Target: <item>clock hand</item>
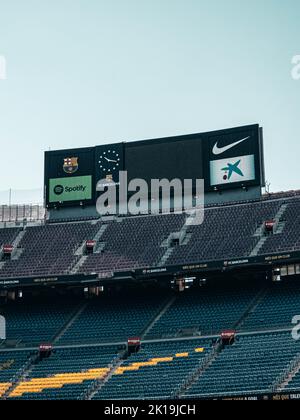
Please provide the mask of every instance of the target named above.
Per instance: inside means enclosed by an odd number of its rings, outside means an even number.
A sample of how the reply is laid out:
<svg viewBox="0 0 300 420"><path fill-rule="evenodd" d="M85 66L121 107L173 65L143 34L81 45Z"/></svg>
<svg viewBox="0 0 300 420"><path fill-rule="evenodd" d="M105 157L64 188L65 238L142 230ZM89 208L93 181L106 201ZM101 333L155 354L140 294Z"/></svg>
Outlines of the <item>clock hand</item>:
<svg viewBox="0 0 300 420"><path fill-rule="evenodd" d="M117 163L117 161L115 160L110 159L106 157L103 158L108 162Z"/></svg>

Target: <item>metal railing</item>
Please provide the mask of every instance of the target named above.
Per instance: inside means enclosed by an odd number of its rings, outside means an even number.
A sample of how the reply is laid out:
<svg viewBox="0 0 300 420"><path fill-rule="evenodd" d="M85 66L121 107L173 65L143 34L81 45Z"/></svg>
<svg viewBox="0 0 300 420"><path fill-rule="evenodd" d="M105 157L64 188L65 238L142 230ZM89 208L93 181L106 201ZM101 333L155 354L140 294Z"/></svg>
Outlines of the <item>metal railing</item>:
<svg viewBox="0 0 300 420"><path fill-rule="evenodd" d="M26 204L24 205L0 205L0 222L23 222L24 220L31 221L39 221L45 219L45 209L43 205L37 204Z"/></svg>

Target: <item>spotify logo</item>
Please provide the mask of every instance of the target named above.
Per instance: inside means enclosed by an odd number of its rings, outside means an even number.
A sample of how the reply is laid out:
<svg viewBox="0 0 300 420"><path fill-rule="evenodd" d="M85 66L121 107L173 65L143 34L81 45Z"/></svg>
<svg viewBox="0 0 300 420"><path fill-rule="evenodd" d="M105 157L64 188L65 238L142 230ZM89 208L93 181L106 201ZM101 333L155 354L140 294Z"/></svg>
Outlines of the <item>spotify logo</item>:
<svg viewBox="0 0 300 420"><path fill-rule="evenodd" d="M93 199L92 198L92 176L82 176L84 177L61 178L49 179L49 203L65 202L89 200Z"/></svg>
<svg viewBox="0 0 300 420"><path fill-rule="evenodd" d="M54 188L54 192L56 195L60 195L63 194L64 190L64 187L61 185L56 185Z"/></svg>

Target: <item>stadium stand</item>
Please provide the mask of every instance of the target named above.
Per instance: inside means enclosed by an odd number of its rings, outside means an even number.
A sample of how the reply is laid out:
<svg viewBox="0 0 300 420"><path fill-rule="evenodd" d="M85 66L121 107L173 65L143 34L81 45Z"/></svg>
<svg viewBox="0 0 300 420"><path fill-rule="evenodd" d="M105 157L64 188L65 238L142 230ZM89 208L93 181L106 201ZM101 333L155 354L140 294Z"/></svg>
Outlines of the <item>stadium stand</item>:
<svg viewBox="0 0 300 420"><path fill-rule="evenodd" d="M254 279L253 287L229 282L228 291L224 284L216 282L213 287L194 289L180 295L173 301L174 293L165 293L159 303L152 300L149 291L133 296L131 302L140 301L134 312L130 311L130 300L122 304L119 297L111 298L110 305L104 306L102 298L85 302L96 312L107 318L103 330L98 335L96 323L88 311L86 318L80 316L71 323L63 317L66 301L55 302L56 320L52 326L56 326L56 333L52 329L52 337L67 328L59 343L54 343L54 350L50 357L40 360L38 350L0 351L0 386L2 398L25 399L130 399L187 397L191 398L217 396L245 393L270 392L300 352L299 341L292 340L290 318L298 309L291 302L300 301L300 290L295 286L300 277L284 280L281 284L261 284L261 288ZM206 338L199 334L194 338L179 338L177 330L172 330L172 325L186 312L183 325L194 326L194 316L198 313L205 331L209 330L212 318L219 333ZM124 349L129 334L147 330L153 324L146 339L156 331L174 332L172 341L165 338L152 343L145 340L139 353L128 355ZM274 297L283 296L283 306L287 309L282 323L280 315L277 331L274 323L269 325L270 314L263 325L257 322L256 311L259 317L274 303ZM233 346L220 347L217 353L212 352L221 331L240 324L240 331ZM23 305L23 316L30 310L32 322L40 318L41 302L31 301L32 310ZM95 333L94 340L97 345L83 347L77 343L91 341L90 334L94 326ZM294 379L287 384L287 389L297 389L297 373ZM147 302L150 309L145 311L146 316L139 317L138 313ZM173 303L164 313L163 304L169 297ZM27 375L21 375L31 356L32 360ZM103 345L105 341L119 339L124 343ZM110 308L116 303L115 313L119 315L114 319ZM69 341L76 346L59 348L57 344L66 346ZM91 327L87 334L81 332L88 328L89 323ZM20 310L19 315L20 327L23 318ZM33 334L32 343L39 342ZM40 340L48 337L37 334ZM48 311L48 319L52 320L52 314ZM248 332L256 326L257 332ZM286 332L279 331L285 325ZM256 295L260 289L265 293ZM229 305L221 304L229 300ZM188 324L189 312L192 316ZM121 329L128 324L126 331ZM162 317L156 317L159 311ZM44 314L46 322L47 310Z"/></svg>
<svg viewBox="0 0 300 420"><path fill-rule="evenodd" d="M12 244L16 238L19 232L19 229L17 228L11 228L9 229L0 229L0 249L4 246L2 245L11 244Z"/></svg>
<svg viewBox="0 0 300 420"><path fill-rule="evenodd" d="M29 298L24 301L9 302L1 308L1 314L6 317L7 329L7 336L9 340L14 341L17 345L26 346L38 345L44 342L51 342L55 337L59 330L70 318L80 302L75 298L71 299L60 298L50 299L50 296L44 297L39 296L37 297Z"/></svg>
<svg viewBox="0 0 300 420"><path fill-rule="evenodd" d="M300 342L292 338L292 318L300 313L300 277L294 266L293 275L284 277L281 282L274 282L265 272L257 274L246 270L241 273L216 273L208 280L180 293L162 285L157 280L155 285L109 286L92 298L84 294L85 283L71 290L44 286L44 291L23 290L23 296L10 298L0 294L0 314L5 316L7 323L7 340L0 342L0 399L81 399L210 398L234 395L265 393L300 390ZM57 223L26 227L0 228L0 245L15 244L16 252L13 258L0 260L0 280L12 280L29 276L85 275L194 263L269 255L300 250L299 231L300 196L283 194L258 201L210 207L205 210L205 222L199 226L185 226L186 215L178 214ZM138 353L127 353L126 342L131 337L138 337L143 343ZM231 330L236 333L233 345L224 346L220 338L222 331ZM48 358L41 358L38 348L41 343L49 343L54 347ZM87 240L95 240L95 248L92 254L86 254L85 245ZM266 220L274 220L274 230L271 234L264 231ZM180 240L172 243L172 235Z"/></svg>
<svg viewBox="0 0 300 420"><path fill-rule="evenodd" d="M141 336L144 330L153 318L161 309L166 299L165 292L159 296L155 293L140 294L132 292L124 298L123 292L120 296L105 296L91 300L69 328L59 340L60 344L71 344L80 342L84 343L126 341L130 337Z"/></svg>
<svg viewBox="0 0 300 420"><path fill-rule="evenodd" d="M30 374L25 381L21 381L9 394L9 399L76 399L83 398L86 392L95 380L102 380L107 374L115 362L118 358L118 349L114 347L77 347L79 348L61 349L55 350L50 357L42 360L36 359L30 372Z"/></svg>
<svg viewBox="0 0 300 420"><path fill-rule="evenodd" d="M189 243L181 247L177 247L168 262L170 264L182 264L193 263L197 261L219 260L245 257L249 256L261 237L255 235L258 228L268 219L274 218L281 205L280 201L266 202L236 206L223 207L214 209L208 209L205 213L204 223L198 226L190 226L189 230L192 236Z"/></svg>
<svg viewBox="0 0 300 420"><path fill-rule="evenodd" d="M211 345L208 341L201 341L190 341L148 344L143 346L141 350L123 363L115 372L111 379L98 392L93 395L93 399L152 399L161 398L168 399L175 395L177 389L185 379L204 359Z"/></svg>
<svg viewBox="0 0 300 420"><path fill-rule="evenodd" d="M242 329L247 331L265 329L290 327L293 316L300 314L300 290L299 277L290 279L281 283L274 283L268 286L268 288L265 294L259 302L255 309L255 311L249 314L249 315L242 325Z"/></svg>
<svg viewBox="0 0 300 420"><path fill-rule="evenodd" d="M260 288L254 281L243 285L243 289L240 289L236 283L229 280L225 285L212 283L198 290L190 290L178 296L174 302L155 324L147 335L147 339L159 338L174 337L192 333L196 335L218 334L223 330L236 328L238 322L257 294Z"/></svg>
<svg viewBox="0 0 300 420"><path fill-rule="evenodd" d="M101 239L105 246L102 253L89 256L79 272L93 272L97 271L97 267L101 266L106 270L123 270L141 267L155 266L163 255L165 251L161 246L162 242L173 232L180 231L184 224L186 219L185 214L173 214L175 215L153 216L125 218L120 222L116 221L109 224Z"/></svg>
<svg viewBox="0 0 300 420"><path fill-rule="evenodd" d="M30 359L30 353L27 351L1 351L0 354L0 398L3 397L13 384L15 377L21 374L26 365Z"/></svg>
<svg viewBox="0 0 300 420"><path fill-rule="evenodd" d="M170 250L163 263L168 266L208 261L250 257L263 238L263 242L255 254L259 255L300 249L297 212L300 206L298 197L264 200L252 203L223 206L206 209L204 223L198 226L189 226L184 230L187 215L181 214L125 218L106 222L96 221L73 223L47 224L43 226L27 227L24 231L23 236L18 244L19 254L18 258L5 263L0 271L0 278L71 274L76 267L76 273L83 274L112 271L113 272L158 266L166 253L168 246L166 242L172 233L183 233L181 242ZM96 251L82 259L80 248L84 241L97 237ZM276 234L265 237L262 228L266 220L275 219L278 217ZM10 237L14 232L1 229L1 235Z"/></svg>
<svg viewBox="0 0 300 420"><path fill-rule="evenodd" d="M299 222L300 218L300 200L294 200L288 203L285 213L282 216L279 221L282 225L282 229L275 235L270 237L266 242L259 253L264 254L278 252L288 252L298 250L300 245L300 226Z"/></svg>
<svg viewBox="0 0 300 420"><path fill-rule="evenodd" d="M19 249L23 250L18 260L9 261L5 264L0 272L0 277L21 277L69 273L80 257L74 253L82 243L88 238L96 233L99 228L98 224L86 223L68 223L70 224L47 225L27 228L22 239L19 244Z"/></svg>
<svg viewBox="0 0 300 420"><path fill-rule="evenodd" d="M271 333L263 335L251 335L239 337L235 344L226 348L213 362L209 368L200 377L190 389L186 392L185 397L191 397L220 395L235 395L240 393L263 392L271 391L272 385L288 365L291 359L295 357L300 349L300 342L293 339L290 333Z"/></svg>

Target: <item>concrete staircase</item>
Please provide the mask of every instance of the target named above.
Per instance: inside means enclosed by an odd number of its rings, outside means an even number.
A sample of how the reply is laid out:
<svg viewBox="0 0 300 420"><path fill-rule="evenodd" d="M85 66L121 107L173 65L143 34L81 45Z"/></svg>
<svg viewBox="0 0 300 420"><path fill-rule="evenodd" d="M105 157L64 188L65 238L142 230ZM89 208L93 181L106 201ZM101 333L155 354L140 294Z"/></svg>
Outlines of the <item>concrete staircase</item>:
<svg viewBox="0 0 300 420"><path fill-rule="evenodd" d="M174 393L173 398L178 399L183 398L187 391L192 388L192 387L199 379L210 367L222 352L224 348L220 341L218 342L213 349L209 355L204 360L201 360L200 365L194 370L191 373L186 380Z"/></svg>
<svg viewBox="0 0 300 420"><path fill-rule="evenodd" d="M159 312L146 328L145 328L143 334L142 332L141 338L142 340L146 337L153 327L162 317L175 302L177 298L177 296L173 296L171 299L167 299L166 303L165 301L164 303L160 309Z"/></svg>
<svg viewBox="0 0 300 420"><path fill-rule="evenodd" d="M85 310L88 305L88 302L84 302L86 303L80 303L79 305L72 314L70 318L57 334L53 340L53 343L56 344L58 343L60 339L65 333L74 323Z"/></svg>
<svg viewBox="0 0 300 420"><path fill-rule="evenodd" d="M259 251L260 251L267 240L268 239L267 236L263 236L256 245L250 254L250 257L254 257L258 255Z"/></svg>
<svg viewBox="0 0 300 420"><path fill-rule="evenodd" d="M24 230L19 231L19 232L11 244L14 248L13 252L11 255L11 260L18 260L22 254L23 253L23 249L22 248L18 248L26 232L25 227ZM7 261L1 261L0 264L0 270L3 268ZM2 259L3 255L3 251L1 248L0 253L0 260Z"/></svg>
<svg viewBox="0 0 300 420"><path fill-rule="evenodd" d="M12 381L12 385L5 393L0 399L5 400L9 397L9 396L16 388L19 384L21 382L22 382L28 378L33 369L34 364L38 362L39 356L37 352L36 354L32 355L26 362L22 368L15 376Z"/></svg>
<svg viewBox="0 0 300 420"><path fill-rule="evenodd" d="M20 231L15 239L12 244L14 248L17 248L19 245L21 241L25 235L26 231L25 227L24 230Z"/></svg>
<svg viewBox="0 0 300 420"><path fill-rule="evenodd" d="M162 242L161 247L166 248L166 250L164 254L161 258L157 263L156 266L161 267L165 266L168 260L173 253L175 248L175 247L172 246L172 241L176 239L177 240L179 241L179 246L187 245L192 237L192 233L188 232L188 229L194 219L194 216L189 216L179 232L172 232L167 239Z"/></svg>
<svg viewBox="0 0 300 420"><path fill-rule="evenodd" d="M165 266L167 261L173 253L174 252L174 248L170 247L172 248L167 248L167 249L164 254L161 258L157 265L159 267L163 267Z"/></svg>
<svg viewBox="0 0 300 420"><path fill-rule="evenodd" d="M126 351L124 351L113 364L114 365L110 366L110 370L108 374L102 379L100 379L91 385L91 386L83 396L82 394L82 399L85 400L92 400L95 395L99 392L112 377L115 373L117 369L121 366L124 360L123 358L125 355Z"/></svg>
<svg viewBox="0 0 300 420"><path fill-rule="evenodd" d="M93 239L94 240L98 243L104 233L108 227L108 224L102 224L99 230Z"/></svg>
<svg viewBox="0 0 300 420"><path fill-rule="evenodd" d="M84 241L75 252L74 256L75 255L81 258L77 259L75 263L74 263L70 266L68 271L73 275L77 274L82 266L83 266L88 257L87 255L84 255L84 251L86 243L85 241ZM108 227L108 224L102 224L100 228L96 234L93 239L96 243L96 246L94 252L96 254L98 254L102 252L106 244L100 241L102 236Z"/></svg>
<svg viewBox="0 0 300 420"><path fill-rule="evenodd" d="M88 256L84 255L82 255L77 261L74 265L69 272L73 275L78 273L80 269L84 264Z"/></svg>
<svg viewBox="0 0 300 420"><path fill-rule="evenodd" d="M290 365L276 381L272 386L271 391L274 392L279 392L284 391L287 386L299 372L300 370L300 355L296 355L298 356L292 361Z"/></svg>
<svg viewBox="0 0 300 420"><path fill-rule="evenodd" d="M244 322L250 315L254 313L257 308L267 294L269 290L269 287L264 287L264 288L259 291L259 292L252 301L247 309L240 319L237 322L234 326L233 330L239 331L242 326Z"/></svg>

